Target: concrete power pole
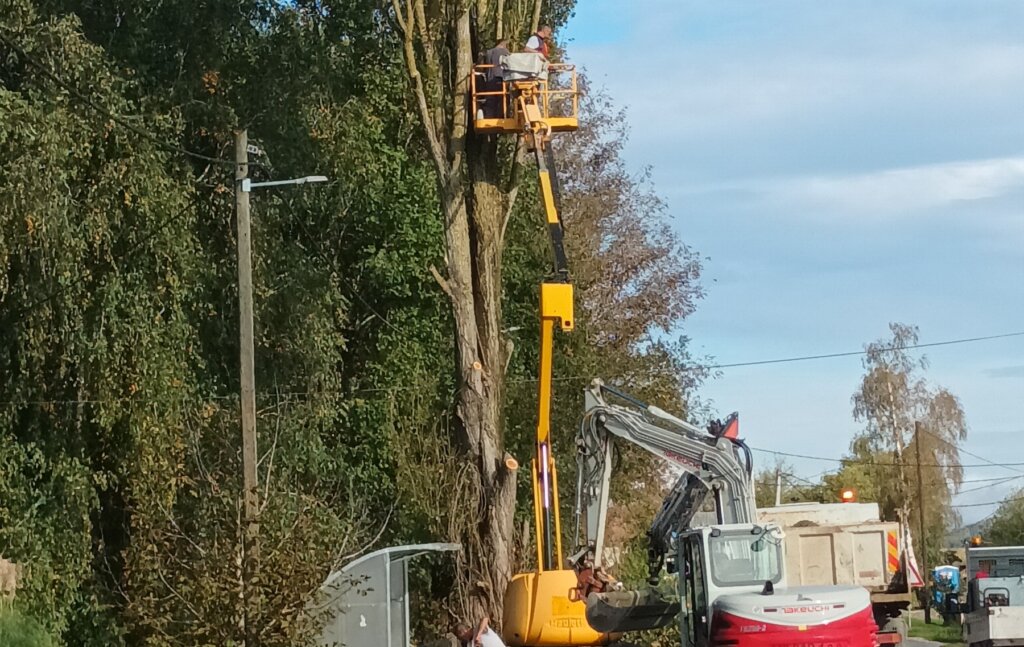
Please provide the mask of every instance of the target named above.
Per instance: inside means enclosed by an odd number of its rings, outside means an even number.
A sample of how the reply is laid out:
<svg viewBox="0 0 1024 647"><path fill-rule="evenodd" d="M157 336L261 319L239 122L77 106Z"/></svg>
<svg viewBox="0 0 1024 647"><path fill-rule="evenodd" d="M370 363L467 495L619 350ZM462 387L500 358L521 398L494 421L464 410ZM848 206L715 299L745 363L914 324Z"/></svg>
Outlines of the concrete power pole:
<svg viewBox="0 0 1024 647"><path fill-rule="evenodd" d="M923 582L922 593L922 602L925 624L930 624L930 600L928 596L928 587L929 573L927 565L927 559L925 539L925 518L924 487L922 475L921 452L921 422L915 422L915 435L914 439L916 455L916 463L918 498L918 509L920 544L919 548L921 575Z"/></svg>
<svg viewBox="0 0 1024 647"><path fill-rule="evenodd" d="M775 498L775 506L777 507L781 505L782 478L781 470L777 468L776 471Z"/></svg>
<svg viewBox="0 0 1024 647"><path fill-rule="evenodd" d="M254 361L254 325L249 192L243 189L243 183L248 176L248 152L247 131L239 130L234 133L235 160L236 164L235 183L240 330L241 420L244 501L244 521L242 555L243 644L247 647L255 647L257 632L254 625L259 615L258 593L259 551L259 510L257 472L257 450Z"/></svg>

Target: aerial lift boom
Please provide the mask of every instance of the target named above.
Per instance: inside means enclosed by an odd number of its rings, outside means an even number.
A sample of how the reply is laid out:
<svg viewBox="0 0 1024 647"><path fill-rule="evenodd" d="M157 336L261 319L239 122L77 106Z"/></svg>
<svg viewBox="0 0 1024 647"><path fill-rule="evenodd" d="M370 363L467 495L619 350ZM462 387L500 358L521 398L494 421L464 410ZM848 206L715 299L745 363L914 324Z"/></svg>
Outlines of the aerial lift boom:
<svg viewBox="0 0 1024 647"><path fill-rule="evenodd" d="M552 273L540 286L540 352L535 456L532 462L532 476L537 559L536 570L514 575L506 592L502 633L511 647L577 647L607 644L612 638L593 629L585 621L585 604L570 596L577 583L576 571L565 566L562 549L557 474L551 443L552 370L555 327L567 332L574 329L574 303L559 207L560 195L551 140L552 132L574 132L578 126L575 70L573 66L549 64L536 54L512 54L503 63L503 80L499 89L485 90L478 85L490 66L477 66L472 81L473 98L489 107L500 106L499 114L476 113L474 128L478 134L512 134L522 137L528 149L535 155L545 222L552 248ZM553 87L552 80L560 74L569 78L565 86Z"/></svg>

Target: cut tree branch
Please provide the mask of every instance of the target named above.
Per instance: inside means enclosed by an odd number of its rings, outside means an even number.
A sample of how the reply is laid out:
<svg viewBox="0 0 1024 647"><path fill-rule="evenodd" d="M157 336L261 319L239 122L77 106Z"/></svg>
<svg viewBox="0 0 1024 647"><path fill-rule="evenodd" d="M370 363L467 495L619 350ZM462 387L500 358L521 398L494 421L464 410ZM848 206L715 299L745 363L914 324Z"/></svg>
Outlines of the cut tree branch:
<svg viewBox="0 0 1024 647"><path fill-rule="evenodd" d="M434 265L430 265L429 270L443 291L449 298L454 300L454 295L448 282L439 272Z"/></svg>
<svg viewBox="0 0 1024 647"><path fill-rule="evenodd" d="M381 537L387 528L391 517L397 505L393 502L389 510L376 535L365 545L357 551L343 557L341 561L346 562L364 553L373 547Z"/></svg>

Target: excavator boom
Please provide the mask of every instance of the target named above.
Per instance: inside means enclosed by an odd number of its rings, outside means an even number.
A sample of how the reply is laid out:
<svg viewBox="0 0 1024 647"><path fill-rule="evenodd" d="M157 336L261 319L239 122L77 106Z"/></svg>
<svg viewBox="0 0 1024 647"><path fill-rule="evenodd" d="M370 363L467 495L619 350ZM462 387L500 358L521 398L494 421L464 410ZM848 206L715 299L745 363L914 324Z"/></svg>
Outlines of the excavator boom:
<svg viewBox="0 0 1024 647"><path fill-rule="evenodd" d="M710 433L605 385L598 379L585 392L585 411L577 440L578 452L577 515L585 517L586 547L596 568L601 567L614 439L624 440L640 447L665 460L682 472L655 518L649 531L649 584L656 584L673 546L674 535L688 528L709 497L714 500L717 524L752 524L756 515L751 482L752 463L749 451L742 442L734 437L737 424L735 414L726 423L713 426L716 433ZM601 591L587 595L587 621L597 631L617 633L658 628L670 624L680 611L680 602L665 600L653 587L639 591ZM608 400L611 396L626 404L612 404Z"/></svg>

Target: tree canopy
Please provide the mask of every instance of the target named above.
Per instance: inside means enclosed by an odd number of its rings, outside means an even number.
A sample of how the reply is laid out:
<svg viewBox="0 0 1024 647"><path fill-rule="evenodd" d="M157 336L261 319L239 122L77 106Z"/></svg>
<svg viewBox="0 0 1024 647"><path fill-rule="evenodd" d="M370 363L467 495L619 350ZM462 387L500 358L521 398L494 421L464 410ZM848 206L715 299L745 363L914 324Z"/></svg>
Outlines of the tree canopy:
<svg viewBox="0 0 1024 647"><path fill-rule="evenodd" d="M1017 546L1024 545L1024 492L1018 490L1006 497L988 521L981 533L985 542L992 545Z"/></svg>
<svg viewBox="0 0 1024 647"><path fill-rule="evenodd" d="M291 646L315 629L301 609L329 570L382 543L486 537L475 503L489 482L467 453L458 313L437 275L451 282L450 212L408 68L405 3L170 1L129 6L105 0L3 0L0 51L0 332L5 350L0 361L0 556L26 566L15 605L62 645L223 645L239 641L238 562L241 488L238 419L238 326L231 130L244 127L261 152L249 160L256 180L327 174L326 187L254 192L252 206L262 550L260 643ZM694 369L680 328L702 295L699 258L667 227L666 212L646 178L631 176L622 163L625 121L600 91L588 89L579 133L557 139L565 216L580 313L575 334L559 339L556 366L559 375L555 440L560 465L571 483L573 436L584 384L592 377L618 378L665 407L685 408L706 373ZM466 168L472 218L484 218L486 195L508 221L499 258L502 272L492 275L487 364L503 374L490 423L501 432L499 445L525 463L532 450L535 402L537 285L550 264L529 165L509 142L480 142L467 135L473 169ZM504 2L478 4L469 56L499 32L524 38L536 16L561 26L573 3ZM417 575L427 598L421 631L438 631L468 606L472 583L462 570L436 565ZM525 519L531 494L519 486L508 511L511 571L529 551L531 533L513 519ZM631 535L647 511L621 509L618 523ZM450 106L459 90L448 81L426 91ZM460 14L441 12L436 34L459 28ZM628 460L658 482L657 469L644 456L626 455ZM478 598L494 610L501 594Z"/></svg>

